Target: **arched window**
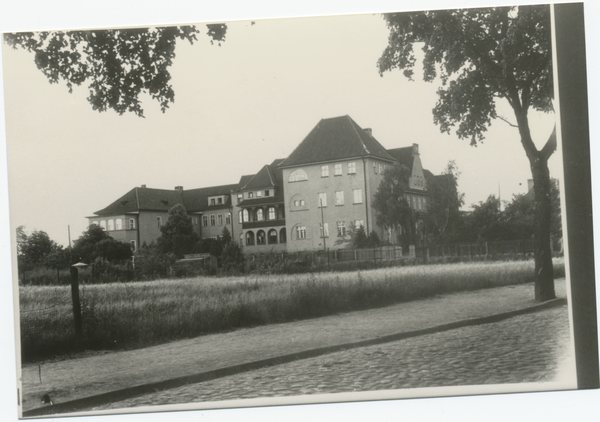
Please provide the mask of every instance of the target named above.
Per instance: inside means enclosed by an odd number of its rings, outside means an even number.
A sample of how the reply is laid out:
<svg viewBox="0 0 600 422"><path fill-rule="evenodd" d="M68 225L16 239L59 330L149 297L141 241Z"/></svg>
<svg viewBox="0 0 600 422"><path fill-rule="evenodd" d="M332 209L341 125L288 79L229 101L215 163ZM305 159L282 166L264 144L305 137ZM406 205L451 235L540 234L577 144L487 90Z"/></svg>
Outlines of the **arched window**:
<svg viewBox="0 0 600 422"><path fill-rule="evenodd" d="M243 222L249 222L249 213L247 209L244 209L243 212Z"/></svg>
<svg viewBox="0 0 600 422"><path fill-rule="evenodd" d="M277 242L277 231L274 229L272 229L268 231L268 244L276 244Z"/></svg>
<svg viewBox="0 0 600 422"><path fill-rule="evenodd" d="M265 236L265 232L263 230L259 230L257 233L257 245L264 245L266 240Z"/></svg>
<svg viewBox="0 0 600 422"><path fill-rule="evenodd" d="M271 206L272 207L268 207L268 220L275 220L276 218L276 212L275 207Z"/></svg>
<svg viewBox="0 0 600 422"><path fill-rule="evenodd" d="M306 196L302 194L296 194L291 198L290 203L290 209L293 210L304 210L309 209L309 205L308 200Z"/></svg>
<svg viewBox="0 0 600 422"><path fill-rule="evenodd" d="M263 221L264 219L264 213L262 208L258 208L256 211L255 216L256 216L255 221Z"/></svg>
<svg viewBox="0 0 600 422"><path fill-rule="evenodd" d="M304 181L308 179L307 174L304 170L300 169L295 169L290 175L288 181L291 182L295 182Z"/></svg>
<svg viewBox="0 0 600 422"><path fill-rule="evenodd" d="M106 229L106 222L105 220L101 220L100 223L100 227L102 227L105 231Z"/></svg>
<svg viewBox="0 0 600 422"><path fill-rule="evenodd" d="M112 219L108 220L108 230L112 231L113 229L114 231L114 221L115 220Z"/></svg>
<svg viewBox="0 0 600 422"><path fill-rule="evenodd" d="M283 227L280 231L279 235L280 235L279 239L280 243L286 243L286 229L284 228Z"/></svg>
<svg viewBox="0 0 600 422"><path fill-rule="evenodd" d="M250 246L254 245L255 241L254 240L254 234L252 231L248 231L246 234L246 245Z"/></svg>
<svg viewBox="0 0 600 422"><path fill-rule="evenodd" d="M122 219L118 218L120 219L116 219L116 230L122 230Z"/></svg>

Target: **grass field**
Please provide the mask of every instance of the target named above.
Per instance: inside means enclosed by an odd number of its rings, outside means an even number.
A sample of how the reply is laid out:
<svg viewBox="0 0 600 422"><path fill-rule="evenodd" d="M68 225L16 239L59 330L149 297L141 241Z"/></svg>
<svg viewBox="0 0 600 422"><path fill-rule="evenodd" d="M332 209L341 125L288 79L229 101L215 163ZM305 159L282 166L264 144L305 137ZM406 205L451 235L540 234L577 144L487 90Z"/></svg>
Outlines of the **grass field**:
<svg viewBox="0 0 600 422"><path fill-rule="evenodd" d="M24 361L49 357L89 349L113 349L138 348L172 340L252 326L290 321L388 305L438 294L532 282L534 261L513 261L509 262L487 262L388 268L357 272L218 278L198 278L129 283L118 283L81 286L84 331L82 339L75 339L69 286L23 286L19 287L20 303L21 350ZM563 261L555 261L556 276L564 275Z"/></svg>

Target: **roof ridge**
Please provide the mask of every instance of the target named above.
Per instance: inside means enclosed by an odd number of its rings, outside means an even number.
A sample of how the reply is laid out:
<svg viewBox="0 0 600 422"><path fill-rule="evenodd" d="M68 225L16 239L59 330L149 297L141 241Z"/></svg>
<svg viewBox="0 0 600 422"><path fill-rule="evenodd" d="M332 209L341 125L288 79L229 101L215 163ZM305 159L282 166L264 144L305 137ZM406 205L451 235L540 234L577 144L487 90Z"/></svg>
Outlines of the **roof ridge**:
<svg viewBox="0 0 600 422"><path fill-rule="evenodd" d="M360 129L360 126L348 115L344 116L347 117L349 119L351 126L354 130L356 134L358 137L359 141L363 147L363 149L367 155L370 155L370 151L369 151L357 130L355 126L355 125L359 127Z"/></svg>

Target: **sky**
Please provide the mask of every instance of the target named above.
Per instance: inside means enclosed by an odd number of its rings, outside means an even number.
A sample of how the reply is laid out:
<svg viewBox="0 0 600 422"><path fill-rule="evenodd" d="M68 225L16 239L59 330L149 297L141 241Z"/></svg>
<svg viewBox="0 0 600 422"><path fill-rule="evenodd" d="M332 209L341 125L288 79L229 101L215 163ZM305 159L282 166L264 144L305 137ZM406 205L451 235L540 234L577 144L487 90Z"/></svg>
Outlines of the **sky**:
<svg viewBox="0 0 600 422"><path fill-rule="evenodd" d="M387 149L419 144L423 166L438 175L452 159L460 170L459 190L465 194L465 209L493 194L509 201L513 195L526 192L529 167L515 128L500 120L493 122L484 143L475 148L455 135L441 134L431 117L439 82L408 81L399 70L378 74L376 63L387 44L388 31L380 14L278 19L228 22L227 40L219 46L210 44L203 24L198 42L191 45L184 41L177 42L175 62L171 70L175 101L163 115L157 102L144 98L145 119L129 114L120 116L112 110L102 113L93 110L87 101L85 83L70 94L63 83L50 85L34 64L32 53L3 48L9 193L11 227L25 226L27 231L44 230L57 242L67 246L69 229L73 240L87 228L87 217L110 204L137 185L170 190L177 186L192 188L236 183L242 174L253 174L276 158L286 158L321 119L348 114L363 128L372 128L373 134ZM555 116L551 114L531 115L534 139L543 144L553 129ZM552 177L559 177L560 156L558 152L551 160ZM510 108L501 100L498 104L500 114L514 122Z"/></svg>
<svg viewBox="0 0 600 422"><path fill-rule="evenodd" d="M529 176L526 159L512 128L495 121L484 144L475 149L453 136L439 134L430 114L435 101L435 86L406 82L400 72L377 75L375 63L385 45L386 33L380 17L371 14L402 9L479 6L490 2L485 0L437 1L368 0L283 2L274 0L222 0L218 2L199 2L194 0L146 1L114 0L86 3L75 0L30 0L26 2L0 2L0 28L1 32L46 29L89 28L175 23L218 22L249 19L258 23L231 25L227 40L221 47L211 46L205 36L194 46L179 45L172 75L177 100L166 114L159 113L157 103L145 103L146 118L92 112L81 89L69 94L63 85L49 85L26 53L9 51L2 45L0 95L0 114L5 116L0 162L0 198L2 221L0 228L0 269L6 282L0 285L0 338L8 345L14 345L13 294L10 269L15 227L47 231L54 240L66 245L68 225L74 239L86 228L87 217L138 185L170 189L178 185L190 188L237 182L239 175L253 173L272 159L286 156L322 118L348 114L362 127L371 127L376 138L388 149L419 143L424 167L439 174L449 159L455 159L462 173L458 186L465 193L467 206L497 192L500 183L502 199L509 199L512 193L523 193ZM409 420L479 421L483 415L487 421L542 419L549 421L584 418L597 410L598 390L581 391L534 394L518 394L252 409L102 417L98 420L158 421L165 420L253 420L397 420L399 416ZM598 55L596 18L600 13L600 4L585 0L591 138L598 134L598 80ZM0 408L5 420L17 420L13 346L0 349L5 364L0 390ZM290 20L283 23L265 22L261 18L316 16L365 13L365 18ZM537 139L545 139L553 123L540 118ZM557 152L551 163L552 176L560 177L560 160ZM598 173L592 165L593 186L599 185ZM592 141L592 161L598 162L597 148ZM510 3L497 0L494 5Z"/></svg>

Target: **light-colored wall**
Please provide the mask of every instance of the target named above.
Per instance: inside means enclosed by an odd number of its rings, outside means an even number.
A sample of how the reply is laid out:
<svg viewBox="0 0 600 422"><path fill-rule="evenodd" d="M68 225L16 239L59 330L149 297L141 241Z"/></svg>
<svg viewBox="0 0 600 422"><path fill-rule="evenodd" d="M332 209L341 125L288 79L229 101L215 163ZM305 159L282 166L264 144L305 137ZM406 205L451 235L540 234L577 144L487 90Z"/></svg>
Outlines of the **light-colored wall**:
<svg viewBox="0 0 600 422"><path fill-rule="evenodd" d="M365 183L365 172L369 172L369 159L363 164L362 158L283 169L284 194L286 211L287 248L289 252L323 249L325 245L320 235L320 224L322 220L328 225L329 235L325 240L327 249L340 249L348 246L350 239L349 231L355 220L363 220L367 225L367 208L371 201L366 202L368 194L372 195L372 187L376 180L371 181L368 176ZM307 173L308 181L288 182L290 174L299 167ZM345 221L347 235L343 238L337 235L337 221ZM296 227L300 225L305 225L307 234L306 239L297 239ZM363 198L362 203L354 204L353 189L361 189ZM327 194L327 206L323 208L323 215L319 206L319 194L322 192ZM344 191L344 205L336 206L335 191ZM293 200L303 197L307 205L303 209L298 209L293 206ZM342 176L334 176L334 166L337 162L342 164ZM321 177L321 165L329 165L329 177ZM356 166L356 174L348 174L348 162L354 162Z"/></svg>
<svg viewBox="0 0 600 422"><path fill-rule="evenodd" d="M128 243L134 239L136 242L136 246L137 248L137 237L138 219L137 215L133 216L129 215L115 215L117 216L102 217L98 217L88 218L90 225L95 224L100 225L100 221L104 220L106 223L106 232L113 238L118 241ZM136 228L132 230L129 230L129 218L134 218L136 222ZM114 230L108 230L108 221L112 219L114 222ZM122 225L120 230L117 229L117 225L116 223L117 219L121 219Z"/></svg>
<svg viewBox="0 0 600 422"><path fill-rule="evenodd" d="M222 235L222 231L226 225L231 235L234 241L236 237L240 232L236 229L232 234L232 224L226 224L226 217L230 212L229 208L223 207L225 208L216 208L209 211L205 211L199 218L200 225L202 225L201 230L201 236L203 239L206 238L218 237ZM204 216L207 216L208 222L208 226L203 226L202 223ZM211 227L211 215L215 215L215 225ZM222 214L222 223L224 224L219 224L218 214ZM232 214L231 219L233 224L234 218L238 218Z"/></svg>

